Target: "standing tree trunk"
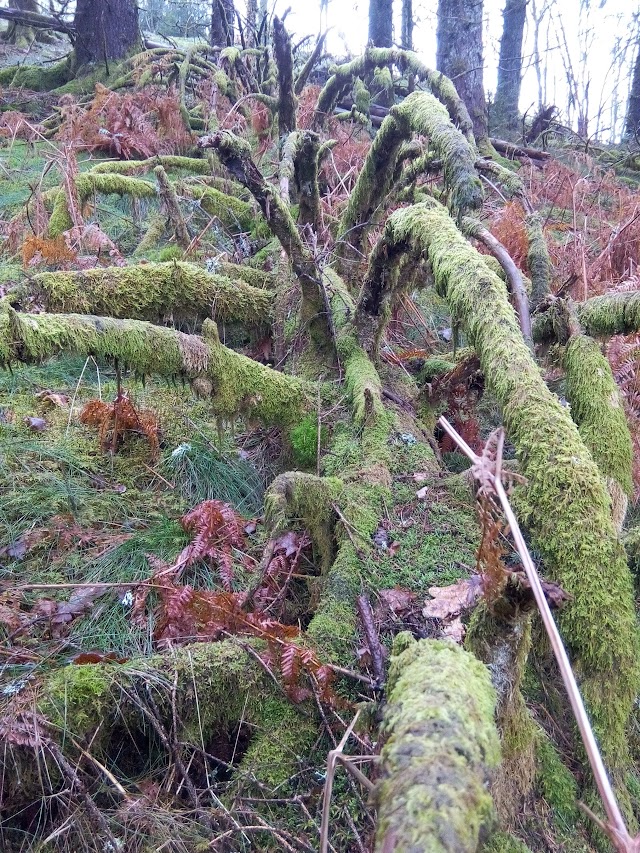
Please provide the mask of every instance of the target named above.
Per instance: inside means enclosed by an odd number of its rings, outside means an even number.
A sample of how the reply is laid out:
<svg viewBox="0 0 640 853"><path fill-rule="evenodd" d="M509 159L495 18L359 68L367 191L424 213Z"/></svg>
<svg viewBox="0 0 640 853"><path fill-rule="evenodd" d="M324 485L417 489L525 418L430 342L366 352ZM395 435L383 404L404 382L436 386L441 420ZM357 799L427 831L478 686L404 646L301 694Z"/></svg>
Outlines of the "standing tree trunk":
<svg viewBox="0 0 640 853"><path fill-rule="evenodd" d="M370 0L369 5L369 22L368 39L375 47L392 47L392 0Z"/></svg>
<svg viewBox="0 0 640 853"><path fill-rule="evenodd" d="M108 65L108 61L120 59L132 52L141 44L138 17L138 10L135 0L81 0L77 0L74 24L76 31L76 42L75 47L77 67L93 63L104 63Z"/></svg>
<svg viewBox="0 0 640 853"><path fill-rule="evenodd" d="M495 102L495 121L491 123L502 132L505 131L508 137L518 128L519 118L519 103L522 68L522 45L528 0L507 0L503 12L503 32L501 37L497 87Z"/></svg>
<svg viewBox="0 0 640 853"><path fill-rule="evenodd" d="M482 34L483 0L439 0L437 15L437 54L436 59L437 69L452 80L472 119L476 140L480 146L488 137L487 109L483 81L483 55Z"/></svg>
<svg viewBox="0 0 640 853"><path fill-rule="evenodd" d="M636 55L629 96L625 124L625 132L627 136L632 137L636 136L640 129L640 37L636 47Z"/></svg>
<svg viewBox="0 0 640 853"><path fill-rule="evenodd" d="M401 47L406 50L413 50L413 0L402 0L401 38Z"/></svg>
<svg viewBox="0 0 640 853"><path fill-rule="evenodd" d="M211 35L210 40L212 45L220 47L226 47L232 45L234 41L234 22L235 12L233 0L213 0L212 5L211 30Z"/></svg>

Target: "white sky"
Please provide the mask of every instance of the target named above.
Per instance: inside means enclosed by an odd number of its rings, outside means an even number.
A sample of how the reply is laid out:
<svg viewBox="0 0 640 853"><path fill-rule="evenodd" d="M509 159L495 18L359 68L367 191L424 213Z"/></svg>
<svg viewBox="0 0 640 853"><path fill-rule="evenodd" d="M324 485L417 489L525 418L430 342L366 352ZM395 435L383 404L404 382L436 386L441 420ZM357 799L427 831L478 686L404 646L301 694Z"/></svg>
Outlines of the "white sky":
<svg viewBox="0 0 640 853"><path fill-rule="evenodd" d="M544 102L556 104L562 111L563 118L576 127L575 111L568 115L568 91L565 68L570 65L578 82L579 101L583 101L587 81L589 102L589 134L598 130L606 142L612 137L611 124L616 118L620 130L629 86L633 48L628 50L625 64L611 61L617 41L624 44L634 37L633 16L640 12L640 0L539 0L529 0L524 50L525 68L520 106L523 111L535 109L538 101L538 86L531 60L533 40L532 5L539 11L546 5L552 7L541 28L540 47L543 62L548 58ZM328 0L328 7L322 18L323 24L332 28L327 47L335 54L360 52L366 43L368 20L368 0ZM437 0L414 0L414 14L417 19L414 31L414 46L424 62L435 67ZM490 92L495 91L498 55L504 0L485 0L485 87ZM278 14L291 7L286 23L298 38L320 30L320 0L275 0L275 8ZM564 30L570 59L568 64L560 22ZM399 17L400 0L393 0ZM616 113L614 100L621 100ZM586 47L588 58L582 62Z"/></svg>

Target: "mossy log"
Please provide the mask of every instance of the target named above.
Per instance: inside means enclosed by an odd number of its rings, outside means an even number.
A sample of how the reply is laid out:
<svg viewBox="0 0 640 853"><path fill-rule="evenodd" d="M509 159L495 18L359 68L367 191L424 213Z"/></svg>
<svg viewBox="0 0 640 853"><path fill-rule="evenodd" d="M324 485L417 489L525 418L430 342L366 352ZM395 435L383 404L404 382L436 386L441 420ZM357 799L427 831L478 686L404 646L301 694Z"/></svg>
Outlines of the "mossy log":
<svg viewBox="0 0 640 853"><path fill-rule="evenodd" d="M138 374L186 378L200 395L210 397L212 413L221 418L232 419L239 415L269 424L290 425L299 419L307 404L306 388L301 381L273 370L220 344L216 324L205 319L201 337L150 324L143 321L73 314L25 314L17 312L5 302L0 302L0 365L8 366L16 362L37 362L64 352L91 355L109 360L117 360L121 366L130 368Z"/></svg>
<svg viewBox="0 0 640 853"><path fill-rule="evenodd" d="M472 655L450 642L424 640L416 641L405 632L395 639L387 687L388 702L384 712L383 732L388 738L382 750L382 774L376 788L379 817L375 851L447 853L474 853L486 838L493 819L492 799L488 789L492 774L500 759L499 739L494 721L495 695L487 669Z"/></svg>
<svg viewBox="0 0 640 853"><path fill-rule="evenodd" d="M91 168L91 173L115 173L125 175L137 175L152 171L156 166L161 165L167 171L185 171L196 174L208 176L211 172L211 165L207 159L173 155L159 155L142 160L114 161L99 162Z"/></svg>
<svg viewBox="0 0 640 853"><path fill-rule="evenodd" d="M601 474L568 411L548 389L518 327L516 316L508 301L505 286L461 235L444 207L432 200L394 213L388 221L382 238L391 247L399 243L412 246L430 261L439 293L447 299L454 321L460 323L479 358L485 379L501 406L509 438L514 443L527 486L518 500L523 522L529 526L548 573L574 598L560 617L561 627L580 679L582 691L604 753L611 768L623 767L627 759L626 727L639 684L640 652L630 573L612 518L611 503Z"/></svg>
<svg viewBox="0 0 640 853"><path fill-rule="evenodd" d="M578 334L571 338L564 352L563 363L566 374L566 392L571 408L572 416L584 441L605 478L611 499L613 517L617 530L621 530L633 486L632 479L633 450L631 436L624 411L622 399L610 365L597 342L588 336Z"/></svg>
<svg viewBox="0 0 640 853"><path fill-rule="evenodd" d="M65 313L92 314L157 322L169 317L176 321L209 317L221 321L242 323L248 327L269 327L274 299L274 292L254 287L239 278L233 279L221 274L211 274L196 265L184 262L169 262L125 267L104 267L74 272L47 272L32 276L30 292L42 300L47 311ZM232 273L235 265L226 265Z"/></svg>
<svg viewBox="0 0 640 853"><path fill-rule="evenodd" d="M620 293L593 297L575 306L577 317L581 326L587 334L593 337L608 337L616 335L629 335L640 331L640 291L630 291ZM556 318L554 314L555 301L548 310L536 316L533 329L534 341L542 343L558 338Z"/></svg>
<svg viewBox="0 0 640 853"><path fill-rule="evenodd" d="M37 711L60 735L63 749L72 763L84 761L77 744L90 744L91 756L117 769L111 761L114 754L122 754L128 742L142 764L141 773L149 772L159 762L173 763L174 756L140 752L140 743L147 741L148 720L141 710L147 706L147 694L151 693L158 724L170 732L176 720L180 728L173 734L185 753L229 736L241 722L251 734L248 746L233 769L234 778L249 791L255 786L266 786L267 792L286 784L299 768L298 757L308 752L317 736L317 723L310 707L295 707L278 688L253 656L235 641L202 643L172 650L171 654L136 659L124 665L70 665L59 668L46 678L40 689ZM4 789L4 804L22 805L56 791L57 784L66 785L53 764L45 775L31 772L33 757L27 752L29 764L24 766L25 752L12 746L9 724L3 731L9 736L3 750L3 759L12 769ZM23 766L26 772L15 774L16 768ZM42 788L43 783L51 786L51 791ZM74 735L64 739L64 732Z"/></svg>
<svg viewBox="0 0 640 853"><path fill-rule="evenodd" d="M157 198L156 187L151 183L138 178L117 174L88 172L77 176L75 180L75 188L80 206L93 195L99 193L107 195L114 194L122 196L129 195L136 198ZM66 192L61 189L53 192L53 207L49 223L49 236L56 237L73 227L74 223L69 210Z"/></svg>

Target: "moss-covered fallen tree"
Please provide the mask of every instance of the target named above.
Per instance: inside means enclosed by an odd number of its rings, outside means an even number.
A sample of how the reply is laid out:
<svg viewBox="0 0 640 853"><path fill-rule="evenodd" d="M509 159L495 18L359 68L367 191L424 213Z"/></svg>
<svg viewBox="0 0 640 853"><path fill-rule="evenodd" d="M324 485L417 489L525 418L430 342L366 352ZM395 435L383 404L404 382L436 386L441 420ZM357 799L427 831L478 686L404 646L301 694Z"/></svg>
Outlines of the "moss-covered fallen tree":
<svg viewBox="0 0 640 853"><path fill-rule="evenodd" d="M210 319L204 322L202 336L190 335L142 321L74 314L28 314L17 312L4 301L0 306L0 365L7 366L13 363L33 363L65 352L92 356L114 361L140 375L151 375L187 379L199 394L211 398L211 413L222 418L234 419L238 414L270 424L289 425L296 422L307 403L305 385L300 380L275 371L222 345L215 324Z"/></svg>
<svg viewBox="0 0 640 853"><path fill-rule="evenodd" d="M30 294L37 297L48 311L64 313L78 313L144 320L155 322L170 317L177 322L207 317L224 322L239 322L249 327L269 327L274 298L274 292L255 287L238 278L231 278L224 274L209 273L194 264L182 262L157 263L150 263L136 266L95 268L76 272L50 272L37 274L31 278L29 288ZM230 264L220 267L235 275L236 267ZM260 280L260 273L255 270L255 280ZM239 267L241 276L247 276Z"/></svg>
<svg viewBox="0 0 640 853"><path fill-rule="evenodd" d="M375 794L379 811L376 850L385 853L390 850L471 853L482 848L493 822L493 807L489 788L491 777L500 760L500 744L494 721L495 695L487 669L475 657L449 642L421 640L416 642L411 635L401 634L395 639L387 687L388 703L385 709L382 731L386 739L381 755L382 767Z"/></svg>
<svg viewBox="0 0 640 853"><path fill-rule="evenodd" d="M394 213L387 222L382 237L392 255L394 245L410 246L430 260L438 291L446 298L455 321L460 323L479 358L486 381L501 406L509 438L514 443L527 485L518 501L523 521L529 526L548 573L559 580L574 600L561 617L561 626L581 679L581 686L600 741L611 767L623 767L627 758L626 728L638 687L640 655L630 575L622 546L618 540L603 476L583 442L570 415L543 382L540 371L522 337L503 282L489 270L482 257L463 238L443 206L432 200Z"/></svg>

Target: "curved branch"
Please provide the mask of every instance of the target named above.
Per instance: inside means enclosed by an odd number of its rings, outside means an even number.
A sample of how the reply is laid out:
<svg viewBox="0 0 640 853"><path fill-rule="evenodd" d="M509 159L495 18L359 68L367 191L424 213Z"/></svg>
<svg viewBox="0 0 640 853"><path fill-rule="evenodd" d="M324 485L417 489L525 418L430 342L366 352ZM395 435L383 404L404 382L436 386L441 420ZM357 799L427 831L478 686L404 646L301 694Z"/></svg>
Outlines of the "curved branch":
<svg viewBox="0 0 640 853"><path fill-rule="evenodd" d="M521 273L503 244L487 229L478 221L466 218L463 223L465 231L484 245L498 261L505 273L508 285L514 301L524 339L530 347L533 345L531 320L529 308L529 300Z"/></svg>
<svg viewBox="0 0 640 853"><path fill-rule="evenodd" d="M474 145L473 125L466 107L458 94L452 81L440 72L430 69L422 63L413 52L392 48L368 48L362 56L338 67L325 85L318 98L312 124L313 128L321 127L342 97L351 87L356 77L365 77L378 67L396 65L401 71L411 73L417 81L426 85L429 89L446 107L450 117L470 143Z"/></svg>
<svg viewBox="0 0 640 853"><path fill-rule="evenodd" d="M337 253L339 268L343 269L347 260L359 258L366 233L375 222L392 181L396 164L402 144L414 134L424 134L429 137L431 146L438 157L443 160L445 186L448 190L450 207L459 216L482 205L483 196L482 187L475 169L476 154L473 148L451 122L444 107L434 96L426 92L414 92L399 105L393 107L375 137L341 220L337 240Z"/></svg>
<svg viewBox="0 0 640 853"><path fill-rule="evenodd" d="M407 242L429 259L439 292L446 298L455 321L459 321L478 355L485 378L502 408L509 437L514 444L528 485L521 499L522 512L548 570L575 599L561 617L567 640L582 675L584 695L609 764L621 767L627 750L625 730L640 678L640 655L630 575L612 519L610 503L602 477L568 412L546 386L519 329L503 285L476 250L468 244L443 207L433 200L394 213L385 225L384 238L390 246ZM594 629L593 612L606 613L606 618Z"/></svg>

